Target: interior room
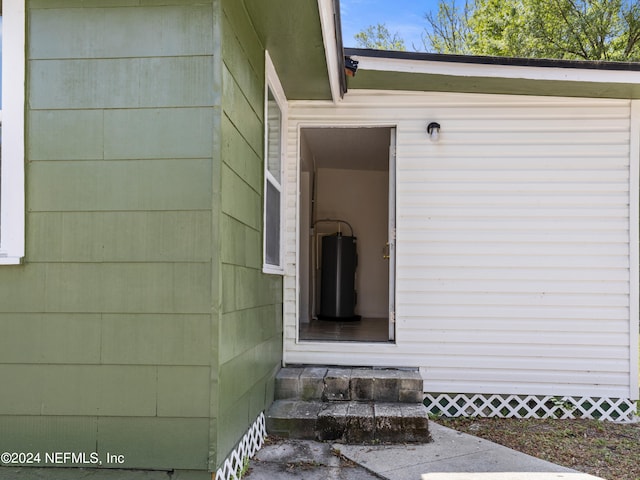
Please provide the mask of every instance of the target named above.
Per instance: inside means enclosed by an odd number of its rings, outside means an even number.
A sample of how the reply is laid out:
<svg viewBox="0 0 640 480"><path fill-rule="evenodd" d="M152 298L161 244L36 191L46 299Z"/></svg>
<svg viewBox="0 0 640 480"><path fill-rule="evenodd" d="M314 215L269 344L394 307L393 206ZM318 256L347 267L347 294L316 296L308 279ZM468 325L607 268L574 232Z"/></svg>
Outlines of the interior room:
<svg viewBox="0 0 640 480"><path fill-rule="evenodd" d="M300 175L300 283L299 340L315 341L389 342L394 337L389 325L390 285L392 256L388 245L390 228L389 215L390 202L389 179L391 128L305 128L301 130Z"/></svg>

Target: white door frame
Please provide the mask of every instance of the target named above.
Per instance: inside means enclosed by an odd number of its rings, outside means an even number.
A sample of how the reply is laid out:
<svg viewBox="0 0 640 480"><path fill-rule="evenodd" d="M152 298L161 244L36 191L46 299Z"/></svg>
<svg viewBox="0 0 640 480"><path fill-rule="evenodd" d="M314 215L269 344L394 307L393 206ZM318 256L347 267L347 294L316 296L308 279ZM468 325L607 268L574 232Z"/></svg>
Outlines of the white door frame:
<svg viewBox="0 0 640 480"><path fill-rule="evenodd" d="M389 341L395 341L396 337L396 310L395 306L396 294L396 195L396 129L395 127L390 130L389 163L389 196L388 219L389 266Z"/></svg>
<svg viewBox="0 0 640 480"><path fill-rule="evenodd" d="M297 187L296 192L300 190L301 152L301 140L302 130L312 128L324 129L343 128L360 128L364 129L373 128L390 129L389 153L389 226L388 230L389 246L389 342L395 342L396 338L395 304L396 290L395 240L396 204L396 149L397 125L386 123L379 124L362 122L363 123L307 123L299 122L297 126L296 159L296 171ZM300 204L298 193L296 193L296 216L295 223L296 237L296 271L295 313L296 343L312 343L317 341L311 340L303 340L299 339L300 325L300 293L301 289L300 262L300 242L301 238L300 225ZM374 344L381 345L381 342L356 342L363 344ZM344 343L342 342L334 342L324 341L324 343Z"/></svg>

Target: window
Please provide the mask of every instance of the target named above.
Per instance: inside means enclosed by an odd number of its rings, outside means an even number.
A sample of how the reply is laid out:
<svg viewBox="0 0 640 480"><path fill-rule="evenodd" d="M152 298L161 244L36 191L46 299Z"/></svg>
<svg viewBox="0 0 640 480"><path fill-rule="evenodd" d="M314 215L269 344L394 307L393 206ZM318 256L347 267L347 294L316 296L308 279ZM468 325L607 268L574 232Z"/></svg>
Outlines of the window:
<svg viewBox="0 0 640 480"><path fill-rule="evenodd" d="M0 211L0 264L18 264L24 256L24 98L25 72L25 0L5 0L0 2L0 54L1 58L0 79Z"/></svg>
<svg viewBox="0 0 640 480"><path fill-rule="evenodd" d="M275 70L267 52L266 58L265 115L264 188L264 257L263 270L267 273L283 273L284 269L283 260L283 162L284 145L283 138L286 115L286 99Z"/></svg>

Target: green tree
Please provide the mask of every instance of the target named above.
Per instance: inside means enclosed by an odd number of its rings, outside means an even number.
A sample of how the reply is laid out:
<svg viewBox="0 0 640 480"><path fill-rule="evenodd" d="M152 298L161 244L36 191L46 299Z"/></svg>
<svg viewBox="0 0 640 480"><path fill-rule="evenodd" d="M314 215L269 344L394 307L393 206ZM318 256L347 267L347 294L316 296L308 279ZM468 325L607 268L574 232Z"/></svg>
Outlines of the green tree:
<svg viewBox="0 0 640 480"><path fill-rule="evenodd" d="M368 28L358 33L354 37L357 42L359 47L382 50L387 50L406 51L404 40L400 38L397 32L392 35L387 28L385 24L370 25Z"/></svg>
<svg viewBox="0 0 640 480"><path fill-rule="evenodd" d="M640 60L640 3L631 0L467 0L463 8L458 8L453 0L440 0L437 16L427 13L426 18L432 31L425 36L425 48L436 52L523 57L597 60L635 61Z"/></svg>
<svg viewBox="0 0 640 480"><path fill-rule="evenodd" d="M438 10L435 16L432 12L428 12L425 17L431 28L426 30L422 40L427 50L449 54L471 54L470 43L472 33L470 29L470 16L473 11L474 5L473 0L464 0L464 5L461 7L456 4L456 0L445 1L441 0L438 5Z"/></svg>
<svg viewBox="0 0 640 480"><path fill-rule="evenodd" d="M468 20L468 28L471 33L467 37L469 43L467 48L474 54L482 55L505 56L515 57L522 56L540 56L538 55L525 55L525 53L535 49L537 42L528 31L527 24L531 15L527 10L522 0L477 0L474 5L474 9Z"/></svg>

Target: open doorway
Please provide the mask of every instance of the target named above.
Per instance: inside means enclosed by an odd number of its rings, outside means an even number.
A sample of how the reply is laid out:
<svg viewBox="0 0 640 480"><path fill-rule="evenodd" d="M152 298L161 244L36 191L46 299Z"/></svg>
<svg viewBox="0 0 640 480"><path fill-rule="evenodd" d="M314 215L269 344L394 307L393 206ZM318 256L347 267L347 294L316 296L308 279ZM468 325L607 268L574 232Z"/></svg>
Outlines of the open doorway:
<svg viewBox="0 0 640 480"><path fill-rule="evenodd" d="M330 128L301 128L300 197L300 240L299 339L303 341L340 341L385 342L393 341L395 333L394 314L394 261L395 204L394 175L395 128L387 127L352 127Z"/></svg>

